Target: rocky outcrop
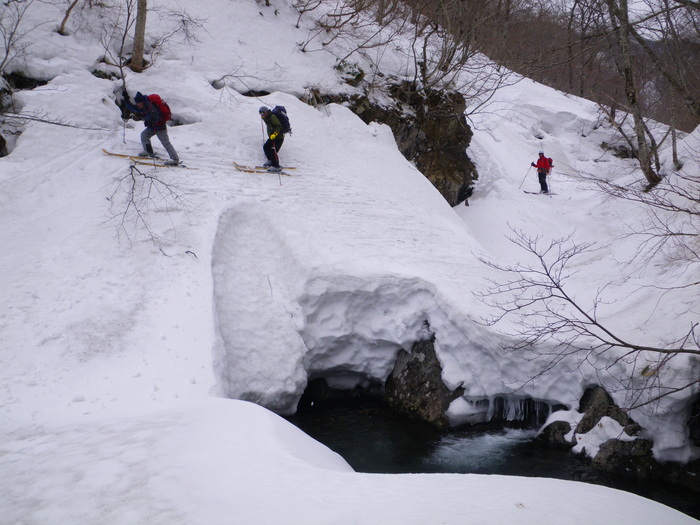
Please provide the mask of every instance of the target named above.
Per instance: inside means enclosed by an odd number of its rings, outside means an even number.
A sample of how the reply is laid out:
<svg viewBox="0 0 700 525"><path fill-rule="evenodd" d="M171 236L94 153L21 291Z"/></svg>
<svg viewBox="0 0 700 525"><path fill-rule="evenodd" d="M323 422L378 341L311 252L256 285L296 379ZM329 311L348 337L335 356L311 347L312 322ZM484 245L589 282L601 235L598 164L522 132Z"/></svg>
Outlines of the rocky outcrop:
<svg viewBox="0 0 700 525"><path fill-rule="evenodd" d="M608 393L601 386L593 386L585 391L579 403L579 409L584 415L576 427L576 434L585 434L595 427L602 417L606 416L616 421L625 428L626 433L632 436L639 434L639 426L621 409L616 405Z"/></svg>
<svg viewBox="0 0 700 525"><path fill-rule="evenodd" d="M617 406L610 395L601 386L593 386L585 391L579 403L579 412L584 413L575 430L575 434L585 434L589 432L605 417L611 418L623 427L625 436L620 436L620 439L611 439L602 444L592 461L597 468L607 472L629 476L639 479L658 476L660 472L660 465L654 460L652 450L653 442L643 439L628 440L632 437L639 436L642 428L630 418L627 413Z"/></svg>
<svg viewBox="0 0 700 525"><path fill-rule="evenodd" d="M573 443L565 438L571 431L571 424L565 421L555 421L548 425L538 433L535 439L539 442L554 448L571 449L575 444L575 439Z"/></svg>
<svg viewBox="0 0 700 525"><path fill-rule="evenodd" d="M622 426L624 435L609 440L601 444L591 462L596 468L606 473L638 480L663 480L681 485L700 494L700 459L686 465L672 464L660 464L653 456L653 441L639 437L643 429L616 405L610 395L601 386L593 386L584 393L579 404L579 412L583 413L573 432L570 422L560 420L552 422L538 433L537 440L542 443L557 448L571 448L577 445L577 435L586 434L595 428L604 417L611 418ZM696 419L700 410L700 400L691 407L689 425L692 440L694 429L698 430Z"/></svg>
<svg viewBox="0 0 700 525"><path fill-rule="evenodd" d="M477 177L476 169L466 152L473 134L464 115L466 103L462 93L428 89L418 90L415 84L410 82L403 82L390 85L389 93L393 102L390 106L372 103L368 95L325 95L311 91L304 101L313 105L335 102L345 104L366 123L377 122L388 125L392 129L399 151L425 175L451 205L464 201L471 193L473 182Z"/></svg>
<svg viewBox="0 0 700 525"><path fill-rule="evenodd" d="M603 471L640 480L661 477L662 469L660 464L654 460L652 450L653 442L645 439L636 439L632 441L623 441L616 439L611 439L601 445L598 452L592 461L594 466Z"/></svg>
<svg viewBox="0 0 700 525"><path fill-rule="evenodd" d="M575 431L568 440L566 436L571 433L572 427L568 421L554 421L538 432L537 440L558 448L565 447L571 448L577 444L576 435L586 434L596 427L603 417L608 417L619 423L624 429L625 433L631 436L636 436L642 430L625 412L616 405L610 395L601 386L593 386L585 391L579 403L579 411L583 415L575 427Z"/></svg>
<svg viewBox="0 0 700 525"><path fill-rule="evenodd" d="M384 398L388 405L394 409L414 419L427 422L439 428L447 428L449 424L446 412L451 402L463 393L461 389L452 392L442 381L442 369L435 352L434 339L414 343L411 353L402 350L399 354L392 372L386 381L384 389Z"/></svg>

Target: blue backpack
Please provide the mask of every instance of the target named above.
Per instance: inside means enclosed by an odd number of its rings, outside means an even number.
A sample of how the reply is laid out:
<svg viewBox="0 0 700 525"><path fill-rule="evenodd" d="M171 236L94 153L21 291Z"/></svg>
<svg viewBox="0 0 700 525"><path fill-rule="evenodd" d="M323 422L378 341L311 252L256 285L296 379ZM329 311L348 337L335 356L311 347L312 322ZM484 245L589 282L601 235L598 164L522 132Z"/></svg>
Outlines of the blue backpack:
<svg viewBox="0 0 700 525"><path fill-rule="evenodd" d="M272 109L272 113L276 115L282 125L282 133L287 134L287 133L292 134L290 123L286 110L285 106L281 106L277 105Z"/></svg>

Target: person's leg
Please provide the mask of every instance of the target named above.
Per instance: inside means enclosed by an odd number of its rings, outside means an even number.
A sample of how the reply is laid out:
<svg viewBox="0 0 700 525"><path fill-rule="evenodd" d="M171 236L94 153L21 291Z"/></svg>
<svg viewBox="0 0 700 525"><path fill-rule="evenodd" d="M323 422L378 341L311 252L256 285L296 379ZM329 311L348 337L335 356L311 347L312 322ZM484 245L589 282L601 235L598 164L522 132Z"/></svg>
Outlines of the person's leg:
<svg viewBox="0 0 700 525"><path fill-rule="evenodd" d="M280 168L279 157L279 152L281 148L284 141L284 135L280 134L273 142L273 152L274 160L270 159L272 163L272 166L276 168Z"/></svg>
<svg viewBox="0 0 700 525"><path fill-rule="evenodd" d="M151 139L155 133L155 132L152 128L146 127L143 131L140 136L143 150L139 156L153 156L154 152L151 143Z"/></svg>
<svg viewBox="0 0 700 525"><path fill-rule="evenodd" d="M274 142L269 139L263 144L263 150L268 161L270 166L275 166L275 163L279 164L277 160L277 156L274 147Z"/></svg>
<svg viewBox="0 0 700 525"><path fill-rule="evenodd" d="M541 188L541 192L546 193L548 193L548 186L546 180L546 173L543 171L538 171L538 175L539 181Z"/></svg>
<svg viewBox="0 0 700 525"><path fill-rule="evenodd" d="M160 141L170 157L170 159L179 164L179 158L177 153L170 141L166 128L157 132L156 131L156 135Z"/></svg>

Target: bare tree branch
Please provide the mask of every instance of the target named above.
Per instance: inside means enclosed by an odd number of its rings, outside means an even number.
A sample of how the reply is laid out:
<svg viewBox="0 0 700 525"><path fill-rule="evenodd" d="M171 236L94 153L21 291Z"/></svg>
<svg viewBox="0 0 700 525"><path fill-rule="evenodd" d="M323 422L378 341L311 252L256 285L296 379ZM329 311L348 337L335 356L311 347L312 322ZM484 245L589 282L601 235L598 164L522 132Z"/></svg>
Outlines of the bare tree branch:
<svg viewBox="0 0 700 525"><path fill-rule="evenodd" d="M673 360L683 356L697 359L700 355L700 322L691 321L686 332L652 344L647 341L635 341L621 334L600 316L601 307L611 304L609 291L604 287L596 291L593 298L585 302L570 293L570 280L576 277L577 271L571 268L573 260L590 253L598 247L588 243L575 243L571 237L546 242L540 237L531 237L522 232L513 230L512 242L535 260L536 264L522 264L505 265L481 258L486 265L503 273L505 279L492 282L491 289L476 295L496 312L484 321L490 327L507 319L513 322L507 334L516 340L506 349L540 362L538 377L559 366L569 366L579 370L585 363L598 371L608 370L623 361L630 372L628 377L618 379L627 399L627 408L642 406L655 402L665 396L691 387L700 381L697 377L690 375L679 385L677 380L671 385L666 385L662 376Z"/></svg>
<svg viewBox="0 0 700 525"><path fill-rule="evenodd" d="M148 168L131 165L128 173L118 180L109 197L111 216L108 221L116 223L118 235L124 235L130 243L138 239L139 231L145 231L148 238L164 256L168 254L162 248L166 240L155 232L153 214L161 214L177 208L187 208L187 204L185 199L186 193L175 184L164 181L157 173L165 171L154 168Z"/></svg>

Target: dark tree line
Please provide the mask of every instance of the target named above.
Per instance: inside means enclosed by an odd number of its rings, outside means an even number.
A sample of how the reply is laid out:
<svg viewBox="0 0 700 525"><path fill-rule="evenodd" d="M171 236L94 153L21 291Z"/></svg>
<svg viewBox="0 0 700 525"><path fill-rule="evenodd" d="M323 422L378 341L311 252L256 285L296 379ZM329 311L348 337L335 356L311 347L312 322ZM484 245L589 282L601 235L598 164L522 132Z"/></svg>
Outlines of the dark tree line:
<svg viewBox="0 0 700 525"><path fill-rule="evenodd" d="M668 124L675 157L676 130L691 131L700 123L700 3L686 0L648 0L634 3L634 10L629 7L627 0L575 0L559 10L555 3L537 4L523 2L503 27L510 43L486 51L496 60L531 78L551 86L595 101L620 133L632 155L636 157L650 189L660 182L658 151L666 136L655 136L648 124L651 119Z"/></svg>
<svg viewBox="0 0 700 525"><path fill-rule="evenodd" d="M463 92L481 90L475 100L489 98L483 92L501 83L503 70L489 69L479 57L485 55L496 64L550 86L595 101L619 134L630 156L637 159L649 191L662 181L658 151L666 140L673 142L675 152L676 130L691 132L700 122L700 2L693 0L639 0L630 8L627 0L350 0L338 3L323 16L303 47L308 52L319 39L324 49L332 40L350 42L348 54L338 60L342 63L355 53L365 53L370 48L388 45L397 33L414 29L411 57L416 84L434 88L448 85ZM301 17L325 3L315 0L298 0L295 5ZM650 124L651 119L669 125L669 132L657 137ZM476 79L467 89L454 81L467 71ZM367 40L351 33L366 27ZM377 23L385 29L372 32Z"/></svg>
<svg viewBox="0 0 700 525"><path fill-rule="evenodd" d="M541 3L521 2L503 20L502 34L507 42L496 47L488 46L483 50L494 59L535 80L623 111L633 112L636 104L644 115L669 124L674 123L679 129L690 131L700 124L700 3L686 0L647 0L636 3L632 13L626 0L574 0L560 7L554 2Z"/></svg>

